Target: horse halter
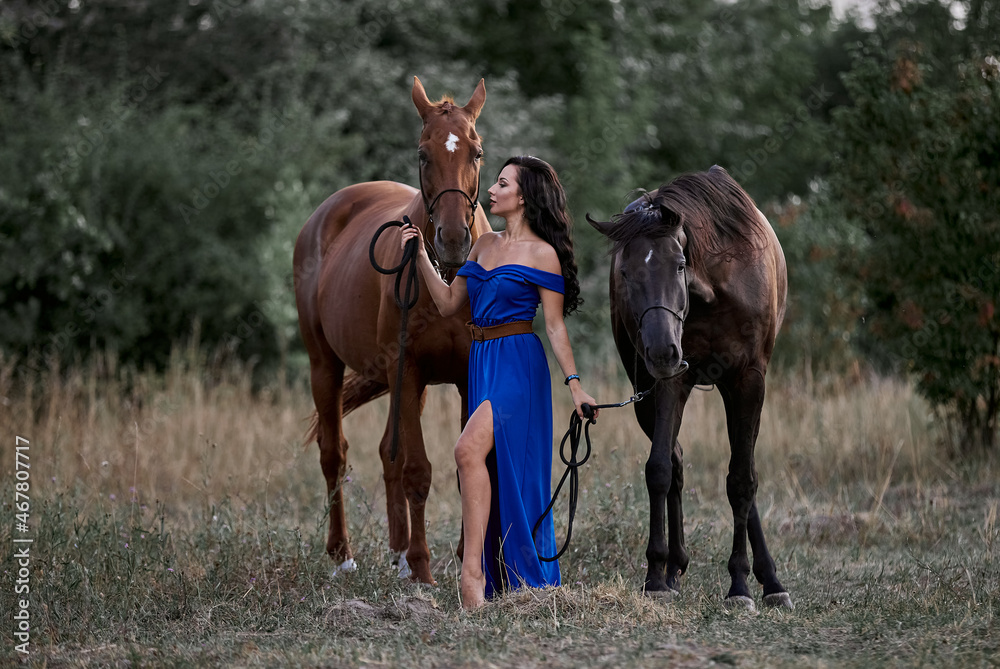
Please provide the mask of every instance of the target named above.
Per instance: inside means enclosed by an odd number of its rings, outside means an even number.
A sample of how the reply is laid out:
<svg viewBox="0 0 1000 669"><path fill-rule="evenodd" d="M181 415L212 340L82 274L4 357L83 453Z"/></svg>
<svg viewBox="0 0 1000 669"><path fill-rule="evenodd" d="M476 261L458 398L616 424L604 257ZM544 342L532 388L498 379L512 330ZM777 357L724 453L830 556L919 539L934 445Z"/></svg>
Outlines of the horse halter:
<svg viewBox="0 0 1000 669"><path fill-rule="evenodd" d="M685 298L683 307L680 313L673 309L664 305L653 305L646 308L639 317L636 330L636 339L641 335L642 322L646 314L655 309L661 309L667 312L680 321L682 328L685 323L689 310L690 302L689 285L689 279L685 270ZM682 359L677 372L667 378L674 378L686 372L689 366L688 362ZM638 367L638 346L636 346L634 365Z"/></svg>
<svg viewBox="0 0 1000 669"><path fill-rule="evenodd" d="M685 304L683 312L679 313L669 307L662 305L653 305L644 310L639 319L638 323L637 330L641 331L642 321L646 314L650 311L656 309L661 309L666 311L672 315L681 322L682 326L685 322L688 309L687 300L685 300Z"/></svg>
<svg viewBox="0 0 1000 669"><path fill-rule="evenodd" d="M680 321L681 325L683 326L689 311L689 302L690 300L687 273L685 269L685 298L683 307L680 313L673 309L664 305L653 305L648 307L643 311L638 320L637 331L641 332L642 322L646 314L652 310L659 309L666 311Z"/></svg>
<svg viewBox="0 0 1000 669"><path fill-rule="evenodd" d="M418 164L418 176L421 194L425 207L429 222L434 223L433 209L444 194L451 192L457 192L462 194L466 199L471 207L470 224L474 219L475 213L478 207L478 199L480 191L480 171L477 167L476 193L471 198L464 190L457 188L450 188L439 191L433 200L428 205L428 200L424 188L422 172L422 168Z"/></svg>

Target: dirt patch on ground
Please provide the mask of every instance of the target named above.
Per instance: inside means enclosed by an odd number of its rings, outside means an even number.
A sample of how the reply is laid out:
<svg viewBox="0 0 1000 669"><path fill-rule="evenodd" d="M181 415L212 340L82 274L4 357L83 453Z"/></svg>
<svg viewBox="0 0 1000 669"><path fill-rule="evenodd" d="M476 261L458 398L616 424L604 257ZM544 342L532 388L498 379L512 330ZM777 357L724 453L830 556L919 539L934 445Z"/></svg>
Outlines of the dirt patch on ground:
<svg viewBox="0 0 1000 669"><path fill-rule="evenodd" d="M385 620L399 622L410 620L420 623L442 619L447 616L432 597L405 596L395 597L386 602L373 604L361 599L349 599L333 604L322 612L325 623L340 628L346 623L359 623Z"/></svg>

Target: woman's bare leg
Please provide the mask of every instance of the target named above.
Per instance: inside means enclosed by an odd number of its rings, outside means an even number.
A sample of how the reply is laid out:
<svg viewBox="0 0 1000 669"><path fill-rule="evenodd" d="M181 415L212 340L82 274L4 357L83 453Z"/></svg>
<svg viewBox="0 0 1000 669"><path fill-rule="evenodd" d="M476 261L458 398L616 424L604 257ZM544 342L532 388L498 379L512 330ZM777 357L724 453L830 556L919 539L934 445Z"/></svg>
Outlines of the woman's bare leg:
<svg viewBox="0 0 1000 669"><path fill-rule="evenodd" d="M482 569L482 557L484 549L484 540L491 507L491 482L485 459L493 447L493 417L491 403L486 401L479 405L468 421L455 448L455 456L460 479L464 536L464 549L461 578L461 596L463 609L475 609L485 602L485 575Z"/></svg>

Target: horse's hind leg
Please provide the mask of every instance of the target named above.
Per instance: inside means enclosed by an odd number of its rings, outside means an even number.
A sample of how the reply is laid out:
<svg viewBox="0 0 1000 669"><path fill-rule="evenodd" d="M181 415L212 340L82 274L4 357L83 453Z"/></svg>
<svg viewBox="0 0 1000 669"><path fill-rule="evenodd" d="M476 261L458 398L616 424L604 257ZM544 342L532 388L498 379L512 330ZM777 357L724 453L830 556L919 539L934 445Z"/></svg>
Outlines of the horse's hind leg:
<svg viewBox="0 0 1000 669"><path fill-rule="evenodd" d="M776 566L767 548L756 503L755 501L751 508L748 520L748 535L753 555L753 572L757 581L763 585L764 604L771 607L781 607L793 609L794 605L789 595L776 576Z"/></svg>
<svg viewBox="0 0 1000 669"><path fill-rule="evenodd" d="M727 605L754 607L747 583L750 567L746 546L748 534L753 548L755 577L765 586L765 602L771 605L791 605L790 599L776 576L774 562L767 550L755 502L757 479L754 461L754 451L759 429L764 396L764 374L758 370L750 369L732 384L718 384L725 403L731 450L729 473L727 477L727 492L734 516L733 550L728 565L731 578L731 587L726 597Z"/></svg>
<svg viewBox="0 0 1000 669"><path fill-rule="evenodd" d="M329 530L326 548L328 553L337 565L334 575L342 571L352 571L355 567L349 542L344 510L342 485L346 467L347 442L342 431L342 401L344 364L331 353L324 359L311 359L311 388L318 415L317 437L320 453L321 469L326 480L330 520Z"/></svg>

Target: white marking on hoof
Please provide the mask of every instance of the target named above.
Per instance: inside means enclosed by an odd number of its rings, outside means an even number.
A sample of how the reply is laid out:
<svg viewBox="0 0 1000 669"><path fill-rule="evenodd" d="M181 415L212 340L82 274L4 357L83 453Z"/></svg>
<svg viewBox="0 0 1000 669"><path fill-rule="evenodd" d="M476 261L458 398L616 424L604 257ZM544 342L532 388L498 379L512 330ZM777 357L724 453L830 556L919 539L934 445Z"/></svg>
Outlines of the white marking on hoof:
<svg viewBox="0 0 1000 669"><path fill-rule="evenodd" d="M449 133L447 140L445 144L445 148L452 153L456 151L459 138L455 135L453 133Z"/></svg>
<svg viewBox="0 0 1000 669"><path fill-rule="evenodd" d="M767 595L764 596L763 603L767 606L773 608L785 608L791 610L795 608L790 596L787 592L780 592Z"/></svg>
<svg viewBox="0 0 1000 669"><path fill-rule="evenodd" d="M349 558L333 569L332 578L335 578L341 574L357 571L357 566L353 558Z"/></svg>
<svg viewBox="0 0 1000 669"><path fill-rule="evenodd" d="M752 598L744 596L735 596L726 598L723 603L724 608L728 610L745 610L749 612L756 612L756 607Z"/></svg>
<svg viewBox="0 0 1000 669"><path fill-rule="evenodd" d="M396 563L398 567L398 579L404 579L408 578L413 574L407 562L404 550L397 555Z"/></svg>

